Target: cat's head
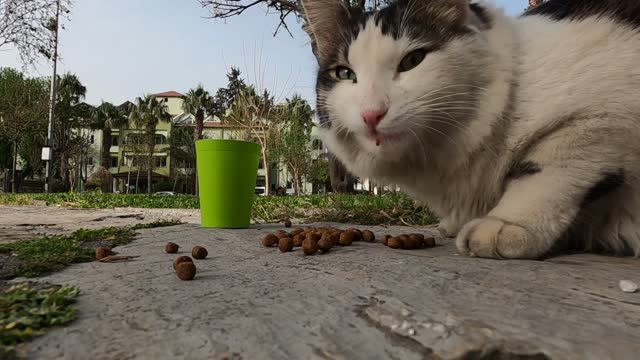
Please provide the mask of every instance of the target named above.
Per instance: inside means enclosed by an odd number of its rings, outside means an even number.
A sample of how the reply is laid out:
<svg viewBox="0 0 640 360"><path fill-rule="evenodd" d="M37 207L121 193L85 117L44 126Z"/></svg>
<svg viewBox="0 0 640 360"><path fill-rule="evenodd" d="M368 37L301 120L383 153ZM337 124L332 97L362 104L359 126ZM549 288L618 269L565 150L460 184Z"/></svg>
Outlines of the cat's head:
<svg viewBox="0 0 640 360"><path fill-rule="evenodd" d="M468 0L397 0L386 8L373 12L365 12L345 7L345 0L303 0L307 31L311 37L313 51L318 61L317 92L318 116L323 135L331 151L347 163L366 159L390 162L403 160L409 153L428 152L456 143L456 133L467 127L472 116L481 90L488 80L482 71L491 58L482 31L491 27L490 13L477 5L470 5Z"/></svg>

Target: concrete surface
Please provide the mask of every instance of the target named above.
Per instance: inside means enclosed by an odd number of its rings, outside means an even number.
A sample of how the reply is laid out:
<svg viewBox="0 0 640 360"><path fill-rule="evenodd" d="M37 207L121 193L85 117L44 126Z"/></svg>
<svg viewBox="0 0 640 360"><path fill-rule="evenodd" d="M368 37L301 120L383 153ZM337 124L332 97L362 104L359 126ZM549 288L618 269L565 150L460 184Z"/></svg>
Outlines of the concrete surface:
<svg viewBox="0 0 640 360"><path fill-rule="evenodd" d="M414 251L391 250L378 243L358 243L320 255L304 257L299 248L289 254L261 247L258 238L279 228L276 224L244 230L211 230L191 224L144 230L135 242L115 249L124 255L143 255L135 261L123 263L84 263L38 280L79 286L82 292L78 301L79 319L67 327L55 329L27 344L30 358L41 359L479 359L636 359L640 351L640 293L624 293L616 286L621 278L640 282L640 260L580 255L558 257L545 261L498 261L456 256L452 241L439 239L440 247ZM193 245L206 246L210 255L206 260L196 260L198 271L195 281L179 281L171 266L176 255L162 253L166 241L178 242L186 256ZM405 233L416 229L370 227L377 235Z"/></svg>
<svg viewBox="0 0 640 360"><path fill-rule="evenodd" d="M143 223L148 223L160 220L177 219L187 223L200 223L199 209L149 209L127 208L99 209L81 209L58 206L0 206L0 243L4 243L40 237L44 235L57 235L69 233L81 228L92 229L114 226L128 226Z"/></svg>

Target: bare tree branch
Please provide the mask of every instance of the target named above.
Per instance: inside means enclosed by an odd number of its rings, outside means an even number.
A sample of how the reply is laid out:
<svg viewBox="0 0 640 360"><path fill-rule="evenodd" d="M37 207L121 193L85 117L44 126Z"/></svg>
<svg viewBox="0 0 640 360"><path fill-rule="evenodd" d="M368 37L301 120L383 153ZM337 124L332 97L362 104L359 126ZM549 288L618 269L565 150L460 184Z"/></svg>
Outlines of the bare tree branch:
<svg viewBox="0 0 640 360"><path fill-rule="evenodd" d="M43 57L49 59L53 56L53 45L56 26L55 19L57 0L0 0L0 48L12 46L18 51L21 60L24 65L32 65L39 59ZM68 19L73 0L61 0L61 17Z"/></svg>
<svg viewBox="0 0 640 360"><path fill-rule="evenodd" d="M269 10L275 10L279 17L279 22L274 32L274 37L280 30L285 29L290 36L293 36L286 22L293 15L298 21L302 15L302 8L300 0L252 0L248 1L242 0L196 0L210 13L206 18L217 19L224 19L239 15L252 8L264 6ZM357 7L363 10L376 8L380 5L390 2L390 0L344 0L348 6ZM369 2L369 7L365 6Z"/></svg>

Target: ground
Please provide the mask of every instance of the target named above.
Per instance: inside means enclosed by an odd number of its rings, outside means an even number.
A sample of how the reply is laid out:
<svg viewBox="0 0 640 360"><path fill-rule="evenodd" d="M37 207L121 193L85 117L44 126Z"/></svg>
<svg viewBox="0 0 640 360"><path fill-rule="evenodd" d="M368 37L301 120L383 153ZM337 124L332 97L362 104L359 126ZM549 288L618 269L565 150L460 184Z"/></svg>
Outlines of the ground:
<svg viewBox="0 0 640 360"><path fill-rule="evenodd" d="M83 209L59 206L6 206L0 205L0 244L20 240L37 238L46 235L57 235L66 234L82 228L89 229L97 229L109 226L127 226L145 223L150 223L161 220L174 219L187 223L199 223L199 211L195 209L156 209L122 208L100 209Z"/></svg>
<svg viewBox="0 0 640 360"><path fill-rule="evenodd" d="M278 225L257 225L245 230L203 229L196 223L140 231L136 241L113 249L124 255L141 255L135 261L120 263L81 263L36 280L80 287L77 304L79 318L66 327L49 329L46 334L26 344L22 349L33 359L219 359L223 358L254 359L631 359L640 351L640 295L621 292L617 283L624 278L640 282L640 260L586 255L559 256L545 261L497 261L457 256L452 240L437 238L438 248L410 251L394 250L377 243L356 242L352 247L336 248L326 255L304 256L299 249L285 254L260 246L259 237L282 227ZM207 247L209 258L196 261L198 271L194 281L180 281L171 266L176 255L187 255L195 244ZM367 227L379 235L412 232L439 235L432 227L413 229L405 227ZM68 210L92 224L91 218L104 216L103 212ZM168 240L181 245L181 254L164 254L163 247ZM14 208L14 215L37 210ZM60 217L65 208L50 212ZM126 214L138 212L127 208ZM6 212L0 220L4 225Z"/></svg>

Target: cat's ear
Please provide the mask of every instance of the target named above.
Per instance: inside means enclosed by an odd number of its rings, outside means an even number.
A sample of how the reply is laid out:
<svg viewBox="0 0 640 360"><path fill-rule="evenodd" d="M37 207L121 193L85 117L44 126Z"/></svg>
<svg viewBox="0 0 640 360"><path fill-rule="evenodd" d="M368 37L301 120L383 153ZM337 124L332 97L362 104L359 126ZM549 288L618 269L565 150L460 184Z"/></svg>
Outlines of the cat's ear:
<svg viewBox="0 0 640 360"><path fill-rule="evenodd" d="M421 13L430 18L435 19L444 25L455 26L465 26L469 24L471 20L471 10L469 0L434 0L426 2L423 0L398 0L406 10L416 15Z"/></svg>
<svg viewBox="0 0 640 360"><path fill-rule="evenodd" d="M302 3L304 17L306 21L304 28L311 38L312 46L313 51L318 59L326 59L332 51L332 48L336 46L336 41L341 38L336 35L349 25L350 12L346 6L344 0L303 0Z"/></svg>
<svg viewBox="0 0 640 360"><path fill-rule="evenodd" d="M469 0L440 0L448 6L448 8L443 10L441 15L443 19L447 20L456 25L460 25L461 26L466 25L470 22L471 16L471 10Z"/></svg>

